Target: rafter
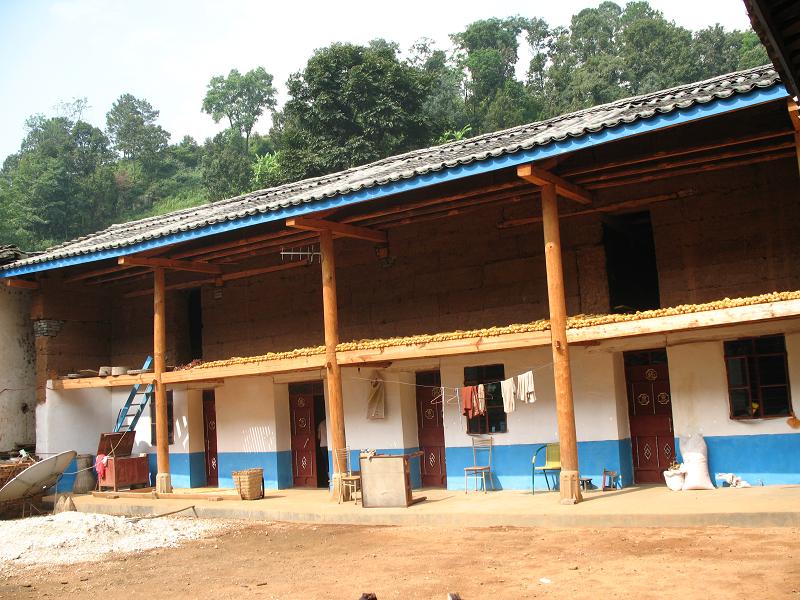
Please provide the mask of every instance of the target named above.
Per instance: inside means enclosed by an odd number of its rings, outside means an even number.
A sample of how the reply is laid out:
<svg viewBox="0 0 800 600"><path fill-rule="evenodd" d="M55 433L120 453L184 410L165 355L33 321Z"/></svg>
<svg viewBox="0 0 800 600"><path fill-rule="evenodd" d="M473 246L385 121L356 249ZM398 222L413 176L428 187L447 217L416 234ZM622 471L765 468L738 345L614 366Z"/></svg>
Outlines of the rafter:
<svg viewBox="0 0 800 600"><path fill-rule="evenodd" d="M165 290L175 290L196 288L204 285L222 283L290 269L307 266L311 263L307 260L301 261L265 267L259 267L236 272L220 274L218 277L182 282L165 286ZM134 290L122 295L126 298L130 298L145 296L149 296L153 293L153 289Z"/></svg>
<svg viewBox="0 0 800 600"><path fill-rule="evenodd" d="M380 244L386 243L388 238L385 232L347 224L308 217L299 217L286 220L286 226L298 229L310 231L330 231L335 237L347 237L369 241Z"/></svg>
<svg viewBox="0 0 800 600"><path fill-rule="evenodd" d="M124 266L132 266L169 269L212 274L221 274L222 271L220 266L198 261L188 261L160 258L149 258L134 256L126 256L118 258L118 264Z"/></svg>
<svg viewBox="0 0 800 600"><path fill-rule="evenodd" d="M5 281L5 286L8 287L33 290L39 289L39 285L38 282L29 280L14 278L6 278Z"/></svg>
<svg viewBox="0 0 800 600"><path fill-rule="evenodd" d="M535 185L542 186L548 184L554 185L558 194L559 195L582 204L591 204L593 200L592 194L583 188L541 168L532 164L526 164L517 166L517 176Z"/></svg>

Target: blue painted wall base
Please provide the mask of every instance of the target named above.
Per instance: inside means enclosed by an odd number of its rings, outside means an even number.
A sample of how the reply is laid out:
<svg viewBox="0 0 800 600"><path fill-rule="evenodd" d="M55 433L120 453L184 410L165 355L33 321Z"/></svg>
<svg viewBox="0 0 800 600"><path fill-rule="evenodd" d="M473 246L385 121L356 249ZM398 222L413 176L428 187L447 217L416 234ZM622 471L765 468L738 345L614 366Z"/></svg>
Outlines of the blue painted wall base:
<svg viewBox="0 0 800 600"><path fill-rule="evenodd" d="M708 448L709 473L712 480L718 487L722 484L714 479L717 473L733 473L753 485L800 484L800 433L774 434L725 436L710 436L704 438ZM682 461L680 442L676 437L675 443L679 462Z"/></svg>
<svg viewBox="0 0 800 600"><path fill-rule="evenodd" d="M631 444L629 439L583 442L578 442L578 455L581 477L591 477L593 486L600 488L603 469L616 471L620 474L621 484L627 486L632 484L632 465ZM545 444L518 444L514 445L495 445L492 449L492 479L495 489L531 490L531 475L532 459L536 450ZM447 489L464 490L464 468L473 465L472 447L446 447ZM543 472L536 472L534 477L536 490L547 490L547 484ZM544 452L540 452L537 465L544 464ZM548 474L551 487L558 476ZM475 482L471 478L468 482L471 490Z"/></svg>

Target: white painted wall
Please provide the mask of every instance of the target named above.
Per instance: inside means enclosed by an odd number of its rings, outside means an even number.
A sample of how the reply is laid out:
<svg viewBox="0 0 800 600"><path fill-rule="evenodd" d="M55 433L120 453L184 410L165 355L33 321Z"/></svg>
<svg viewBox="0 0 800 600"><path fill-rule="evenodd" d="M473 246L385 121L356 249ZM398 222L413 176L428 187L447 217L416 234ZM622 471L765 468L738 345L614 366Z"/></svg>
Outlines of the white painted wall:
<svg viewBox="0 0 800 600"><path fill-rule="evenodd" d="M224 385L216 388L217 442L219 452L273 452L279 449L277 444L275 400L276 396L272 378L268 377L244 377L227 379Z"/></svg>
<svg viewBox="0 0 800 600"><path fill-rule="evenodd" d="M514 412L507 416L508 432L494 434L494 444L499 445L528 444L558 441L554 380L550 347L504 352L464 357L442 358L441 363L442 385L449 387L462 387L464 383L464 367L494 364L503 364L506 378L534 369L537 401L532 404L518 403ZM608 353L591 353L577 346L571 349L577 441L613 440L628 437L627 413L619 411L617 397L619 367L615 365L615 355ZM445 405L445 437L447 446L471 446L471 437L466 432L466 419L461 415L458 403L454 401Z"/></svg>
<svg viewBox="0 0 800 600"><path fill-rule="evenodd" d="M12 450L18 444L32 444L36 438L35 423L36 402L35 385L35 349L30 318L30 292L3 286L0 290L0 359L0 450Z"/></svg>
<svg viewBox="0 0 800 600"><path fill-rule="evenodd" d="M342 383L346 438L348 446L352 449L383 449L402 450L404 446L403 415L403 404L408 402L407 391L402 388L415 388L397 383L401 377L408 378L407 373L400 376L385 370L380 373L386 384L385 419L367 420L367 408L370 386L375 369L367 368L343 368L342 373ZM326 414L328 401L326 396ZM328 418L326 423L331 424Z"/></svg>
<svg viewBox="0 0 800 600"><path fill-rule="evenodd" d="M698 432L706 436L720 436L789 433L797 432L787 425L786 418L779 418L759 420L730 420L726 371L722 341L712 341L667 347L669 365L675 432L678 437ZM800 333L786 334L786 341L791 395L795 414L800 410Z"/></svg>
<svg viewBox="0 0 800 600"><path fill-rule="evenodd" d="M111 391L105 388L75 390L46 390L46 402L38 405L36 411L36 450L43 455L53 454L73 449L79 453L96 454L101 433L112 431L117 412L112 406Z"/></svg>

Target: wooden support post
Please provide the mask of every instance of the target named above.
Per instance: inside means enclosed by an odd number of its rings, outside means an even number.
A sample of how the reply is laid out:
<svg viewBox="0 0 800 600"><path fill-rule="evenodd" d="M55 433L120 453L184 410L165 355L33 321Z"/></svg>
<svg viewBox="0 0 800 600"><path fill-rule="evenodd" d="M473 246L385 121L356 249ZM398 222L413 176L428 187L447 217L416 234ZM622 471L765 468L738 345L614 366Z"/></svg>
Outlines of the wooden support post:
<svg viewBox="0 0 800 600"><path fill-rule="evenodd" d="M564 283L556 186L547 182L541 189L546 268L551 330L551 338L554 373L557 417L561 456L560 495L562 504L574 504L582 500L579 484L577 445L570 363L566 332L566 303Z"/></svg>
<svg viewBox="0 0 800 600"><path fill-rule="evenodd" d="M333 487L334 493L338 495L338 485L340 485L340 473L345 469L345 465L338 464L336 457L336 451L346 447L346 440L344 418L341 373L336 354L336 348L339 342L337 297L333 233L329 230L320 230L320 239L323 306L324 328L326 355L325 363L327 377L329 424L329 429L331 433L330 444L331 450L334 454L334 468Z"/></svg>
<svg viewBox="0 0 800 600"><path fill-rule="evenodd" d="M800 169L800 108L795 100L791 98L787 99L788 106L788 110L791 122L794 129L794 138L798 164L798 168Z"/></svg>
<svg viewBox="0 0 800 600"><path fill-rule="evenodd" d="M172 489L169 462L168 433L168 419L166 389L165 385L162 381L162 376L165 370L166 333L165 314L165 271L163 267L157 267L153 269L154 281L154 319L153 323L154 339L154 371L155 393L156 431L157 461L156 491L160 493L171 493Z"/></svg>

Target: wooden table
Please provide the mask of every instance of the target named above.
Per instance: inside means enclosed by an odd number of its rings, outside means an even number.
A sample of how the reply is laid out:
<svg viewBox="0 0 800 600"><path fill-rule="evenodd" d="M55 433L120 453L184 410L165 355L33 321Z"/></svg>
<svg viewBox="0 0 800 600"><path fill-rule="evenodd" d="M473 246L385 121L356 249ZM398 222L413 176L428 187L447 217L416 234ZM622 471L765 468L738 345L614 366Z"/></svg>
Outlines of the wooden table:
<svg viewBox="0 0 800 600"><path fill-rule="evenodd" d="M410 477L410 460L421 457L423 453L419 451L414 453L389 455L383 454L361 453L359 458L361 479L361 498L363 507L407 507L414 503L422 501L425 497L413 498Z"/></svg>

